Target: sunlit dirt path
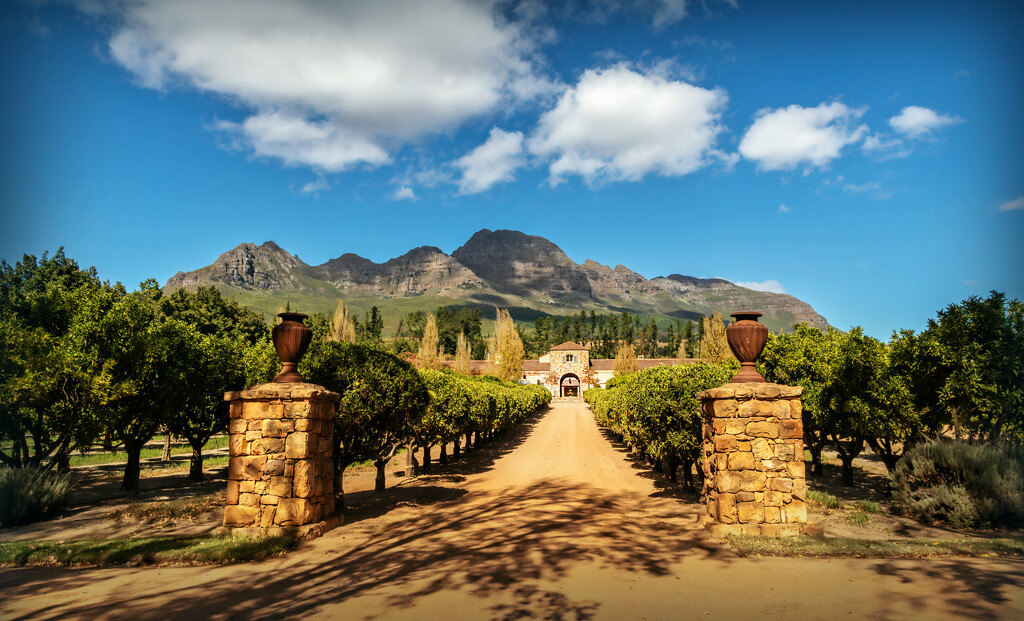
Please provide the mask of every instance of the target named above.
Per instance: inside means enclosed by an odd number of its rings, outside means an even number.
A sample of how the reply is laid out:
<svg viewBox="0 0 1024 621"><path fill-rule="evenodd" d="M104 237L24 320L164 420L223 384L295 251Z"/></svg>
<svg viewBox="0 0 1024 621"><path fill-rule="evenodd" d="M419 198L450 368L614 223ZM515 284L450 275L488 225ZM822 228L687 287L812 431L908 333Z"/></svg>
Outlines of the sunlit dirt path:
<svg viewBox="0 0 1024 621"><path fill-rule="evenodd" d="M512 435L435 475L418 477L353 509L348 524L280 559L236 566L93 569L0 569L0 618L216 619L245 618L433 619L546 618L648 619L821 618L1024 618L1024 563L997 559L879 560L748 559L735 557L728 548L706 539L697 524L697 506L657 483L600 433L587 406L558 404Z"/></svg>

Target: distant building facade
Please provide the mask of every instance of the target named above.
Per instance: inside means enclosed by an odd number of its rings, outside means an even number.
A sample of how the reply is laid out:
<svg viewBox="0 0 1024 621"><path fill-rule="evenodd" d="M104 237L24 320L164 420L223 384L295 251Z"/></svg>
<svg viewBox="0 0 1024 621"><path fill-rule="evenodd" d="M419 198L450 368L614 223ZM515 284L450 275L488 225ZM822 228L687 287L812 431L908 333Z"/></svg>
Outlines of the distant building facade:
<svg viewBox="0 0 1024 621"><path fill-rule="evenodd" d="M582 395L583 391L594 386L603 387L614 375L614 359L590 359L590 348L574 342L566 342L552 348L537 360L524 360L522 382L543 385L550 390L555 400L583 402ZM638 371L659 366L672 366L697 362L698 358L637 358ZM473 374L487 373L493 366L493 362L482 360L474 360L470 362ZM406 354L406 361L415 362L415 354ZM454 362L449 360L441 363L449 367L454 366Z"/></svg>
<svg viewBox="0 0 1024 621"><path fill-rule="evenodd" d="M604 387L607 381L613 377L614 359L590 359L590 348L573 342L567 342L556 346L537 360L524 360L523 365L524 375L523 379L530 383L541 384L548 388L556 399L570 401L582 401L582 390L595 386ZM651 359L638 358L637 363L640 370L661 366L672 366L695 362L697 359L685 359L673 358Z"/></svg>

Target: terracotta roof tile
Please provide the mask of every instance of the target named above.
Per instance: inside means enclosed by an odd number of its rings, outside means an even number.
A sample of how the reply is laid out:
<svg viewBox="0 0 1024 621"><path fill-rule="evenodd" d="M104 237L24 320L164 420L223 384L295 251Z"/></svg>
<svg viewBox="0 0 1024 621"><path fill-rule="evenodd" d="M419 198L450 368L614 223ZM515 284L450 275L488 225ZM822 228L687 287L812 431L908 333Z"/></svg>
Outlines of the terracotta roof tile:
<svg viewBox="0 0 1024 621"><path fill-rule="evenodd" d="M566 342L551 348L550 352L551 351L589 351L590 348L584 346L574 342Z"/></svg>

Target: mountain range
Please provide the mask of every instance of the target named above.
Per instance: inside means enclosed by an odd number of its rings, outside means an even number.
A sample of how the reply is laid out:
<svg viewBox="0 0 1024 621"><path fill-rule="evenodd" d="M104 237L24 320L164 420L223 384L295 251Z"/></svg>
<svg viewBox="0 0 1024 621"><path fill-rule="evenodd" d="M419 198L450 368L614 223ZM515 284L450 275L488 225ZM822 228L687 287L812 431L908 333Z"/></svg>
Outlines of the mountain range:
<svg viewBox="0 0 1024 621"><path fill-rule="evenodd" d="M828 324L810 305L792 296L748 289L722 279L702 279L676 274L648 279L621 264L613 268L588 259L581 264L575 263L555 244L545 238L516 231L481 229L450 255L433 246L422 246L380 264L350 252L319 265L309 265L270 240L259 246L246 242L220 255L212 264L194 271L177 273L166 282L164 291L212 285L240 303L271 316L287 304L293 310L307 313L332 311L340 297L356 313L377 305L387 321L396 323L406 312L418 310L431 311L448 304L481 308L485 317L492 316L495 308L507 308L517 321L531 322L540 315L563 315L585 311L634 313L668 319L693 319L720 310L724 316L739 310L757 310L763 313L762 321L772 330L789 329L800 321L822 328Z"/></svg>

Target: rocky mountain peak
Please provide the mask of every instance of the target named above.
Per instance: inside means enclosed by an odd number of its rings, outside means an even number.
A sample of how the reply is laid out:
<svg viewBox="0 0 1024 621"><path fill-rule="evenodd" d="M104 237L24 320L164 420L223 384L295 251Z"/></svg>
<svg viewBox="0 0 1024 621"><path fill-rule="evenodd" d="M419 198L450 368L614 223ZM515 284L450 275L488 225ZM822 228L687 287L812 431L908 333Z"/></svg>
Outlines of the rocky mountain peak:
<svg viewBox="0 0 1024 621"><path fill-rule="evenodd" d="M483 229L474 234L465 244L453 252L452 256L478 276L499 291L519 295L539 294L554 297L579 296L591 297L592 291L586 273L576 264L555 244L540 236L527 235L519 231Z"/></svg>

